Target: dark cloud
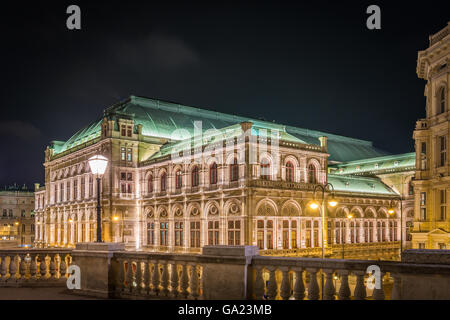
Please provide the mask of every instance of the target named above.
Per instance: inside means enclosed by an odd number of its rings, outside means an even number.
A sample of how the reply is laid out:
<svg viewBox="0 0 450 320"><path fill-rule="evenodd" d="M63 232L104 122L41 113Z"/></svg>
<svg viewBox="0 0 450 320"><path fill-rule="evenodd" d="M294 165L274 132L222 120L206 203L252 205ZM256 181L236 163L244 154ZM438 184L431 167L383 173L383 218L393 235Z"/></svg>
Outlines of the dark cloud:
<svg viewBox="0 0 450 320"><path fill-rule="evenodd" d="M113 49L119 62L125 65L131 65L139 69L146 68L152 68L170 71L176 71L181 68L188 66L196 65L200 62L200 58L197 52L190 45L180 38L175 36L157 33L152 33L147 36L134 42L129 42L125 41L119 44L115 43Z"/></svg>
<svg viewBox="0 0 450 320"><path fill-rule="evenodd" d="M42 135L42 133L37 127L30 123L25 122L18 120L11 121L6 121L0 122L0 135L13 136L27 141L31 141L39 139Z"/></svg>

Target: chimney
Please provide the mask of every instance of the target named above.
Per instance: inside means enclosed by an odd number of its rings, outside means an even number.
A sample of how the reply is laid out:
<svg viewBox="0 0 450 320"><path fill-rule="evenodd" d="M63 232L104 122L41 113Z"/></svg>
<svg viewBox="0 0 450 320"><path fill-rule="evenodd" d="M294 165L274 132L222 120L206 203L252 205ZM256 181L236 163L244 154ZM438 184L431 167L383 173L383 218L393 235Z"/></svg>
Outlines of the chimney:
<svg viewBox="0 0 450 320"><path fill-rule="evenodd" d="M323 137L319 137L320 145L324 151L327 151L327 139L329 139L325 136L321 136Z"/></svg>

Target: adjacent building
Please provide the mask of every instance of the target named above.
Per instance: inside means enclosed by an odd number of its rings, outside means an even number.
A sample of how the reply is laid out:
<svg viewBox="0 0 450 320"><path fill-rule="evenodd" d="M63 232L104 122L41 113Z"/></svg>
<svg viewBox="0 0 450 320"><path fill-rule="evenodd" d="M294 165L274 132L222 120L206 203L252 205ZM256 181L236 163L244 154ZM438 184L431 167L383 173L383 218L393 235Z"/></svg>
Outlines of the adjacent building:
<svg viewBox="0 0 450 320"><path fill-rule="evenodd" d="M424 93L426 98L426 117L417 121L413 136L415 141L416 161L416 167L414 183L415 197L415 218L412 236L412 243L414 248L429 249L448 249L450 245L450 218L447 207L450 202L450 163L448 155L450 135L449 125L450 121L450 104L449 100L450 76L450 21L447 26L429 38L429 47L425 50L418 52L417 73L419 78L426 80Z"/></svg>
<svg viewBox="0 0 450 320"><path fill-rule="evenodd" d="M0 246L3 247L32 246L35 241L34 192L25 186L21 187L15 184L0 190Z"/></svg>

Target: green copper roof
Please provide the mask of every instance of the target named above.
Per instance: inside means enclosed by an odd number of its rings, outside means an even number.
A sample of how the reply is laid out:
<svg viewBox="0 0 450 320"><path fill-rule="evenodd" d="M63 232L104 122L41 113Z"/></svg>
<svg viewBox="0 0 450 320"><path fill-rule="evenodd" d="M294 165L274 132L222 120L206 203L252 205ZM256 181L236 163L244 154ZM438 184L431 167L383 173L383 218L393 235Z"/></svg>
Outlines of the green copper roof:
<svg viewBox="0 0 450 320"><path fill-rule="evenodd" d="M330 174L328 174L328 182L332 184L336 192L354 193L358 193L382 195L397 195L393 190L383 183L380 179L376 178L367 177L351 176L345 176Z"/></svg>
<svg viewBox="0 0 450 320"><path fill-rule="evenodd" d="M304 143L319 145L319 137L328 136L328 151L330 155L329 161L341 162L386 155L387 153L373 147L372 142L340 136L322 132L289 126L284 126L265 121L186 106L154 99L131 96L129 98L110 107L105 110L105 116L111 119L125 116L134 119L136 125L142 124L142 135L171 139L176 141L186 139L186 131L193 135L195 121L201 121L203 131L210 129L221 129L245 121L252 121L257 127L283 129L287 137L294 137ZM78 132L62 145L53 147L55 154L60 153L100 136L100 126L101 120L97 120Z"/></svg>
<svg viewBox="0 0 450 320"><path fill-rule="evenodd" d="M379 157L365 159L361 160L342 163L329 166L331 172L338 175L346 175L350 174L355 175L368 175L404 171L415 170L416 161L415 152L409 153Z"/></svg>

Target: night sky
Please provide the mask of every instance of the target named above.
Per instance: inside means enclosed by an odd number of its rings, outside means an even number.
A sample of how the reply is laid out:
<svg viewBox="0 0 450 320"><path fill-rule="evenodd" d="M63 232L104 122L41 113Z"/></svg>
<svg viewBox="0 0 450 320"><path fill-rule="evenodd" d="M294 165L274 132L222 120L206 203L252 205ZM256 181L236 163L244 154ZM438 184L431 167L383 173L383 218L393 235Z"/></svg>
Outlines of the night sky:
<svg viewBox="0 0 450 320"><path fill-rule="evenodd" d="M104 108L131 95L151 97L228 113L236 114L373 141L375 146L393 153L413 152L412 133L416 120L425 116L424 80L418 79L416 73L417 51L428 47L428 36L445 27L450 18L448 1L426 1L416 5L409 1L292 1L288 2L212 1L158 1L57 1L34 1L1 8L1 82L2 94L0 124L1 141L0 186L15 183L31 186L35 182L44 183L44 150L51 140L65 140L78 130L100 116ZM81 31L69 31L66 27L66 7L74 3L81 7ZM371 4L380 5L382 29L371 31L366 28L366 7Z"/></svg>

